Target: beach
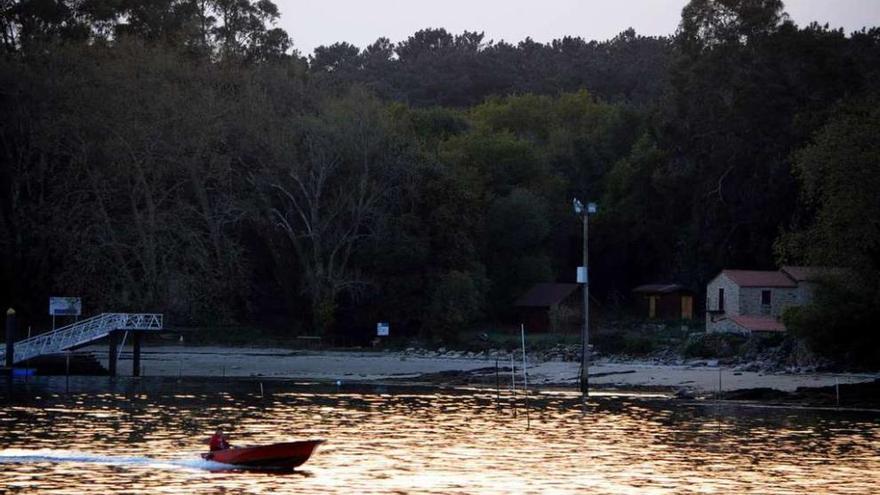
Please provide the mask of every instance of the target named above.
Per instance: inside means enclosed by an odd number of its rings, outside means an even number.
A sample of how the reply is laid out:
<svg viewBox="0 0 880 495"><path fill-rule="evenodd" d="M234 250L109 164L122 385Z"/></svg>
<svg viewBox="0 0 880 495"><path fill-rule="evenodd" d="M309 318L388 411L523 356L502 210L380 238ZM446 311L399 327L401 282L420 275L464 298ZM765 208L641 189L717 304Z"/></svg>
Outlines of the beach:
<svg viewBox="0 0 880 495"><path fill-rule="evenodd" d="M144 347L142 357L142 376L257 377L350 383L400 382L433 384L467 385L494 384L496 379L509 387L511 365L510 356L498 360L496 373L496 359L483 357L423 357L404 352L390 352L295 350L265 347L184 346L165 345ZM870 382L880 378L880 373L763 373L720 366L714 361L694 361L679 365L661 365L644 362L621 362L599 359L589 367L591 386L602 388L676 390L687 390L699 395L759 388L790 392L802 387L821 387ZM577 387L579 362L547 361L527 363L529 387ZM120 355L118 370L119 375L131 374L131 354L127 350ZM106 366L107 351L105 346L94 346L83 350L91 352ZM522 355L517 353L514 362L517 383L522 384Z"/></svg>

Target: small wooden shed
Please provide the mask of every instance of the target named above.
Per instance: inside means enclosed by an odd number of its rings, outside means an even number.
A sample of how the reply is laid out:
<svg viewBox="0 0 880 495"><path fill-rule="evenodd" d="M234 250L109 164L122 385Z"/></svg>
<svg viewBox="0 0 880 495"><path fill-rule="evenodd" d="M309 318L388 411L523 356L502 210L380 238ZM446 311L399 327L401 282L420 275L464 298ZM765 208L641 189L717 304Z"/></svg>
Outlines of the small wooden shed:
<svg viewBox="0 0 880 495"><path fill-rule="evenodd" d="M667 283L669 284L648 284L639 286L633 289L638 301L639 313L650 319L665 319L669 320L684 319L693 319L694 311L694 292L679 284Z"/></svg>
<svg viewBox="0 0 880 495"><path fill-rule="evenodd" d="M565 313L573 312L572 308L579 308L578 299L582 293L579 289L580 285L573 283L537 283L513 303L517 309L517 313L521 320L530 331L537 331L541 332L551 330L551 316L555 316L564 320L572 320L574 315L566 315ZM570 326L570 322L560 321L556 324L565 327ZM568 328L559 328L564 332Z"/></svg>

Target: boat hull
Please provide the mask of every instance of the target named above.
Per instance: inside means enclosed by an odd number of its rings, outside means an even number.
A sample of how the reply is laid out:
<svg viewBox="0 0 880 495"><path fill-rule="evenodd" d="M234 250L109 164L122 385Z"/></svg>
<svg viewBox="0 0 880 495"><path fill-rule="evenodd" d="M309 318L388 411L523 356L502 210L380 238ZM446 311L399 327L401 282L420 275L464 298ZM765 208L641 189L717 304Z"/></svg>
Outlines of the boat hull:
<svg viewBox="0 0 880 495"><path fill-rule="evenodd" d="M231 448L202 454L203 458L212 461L237 466L253 468L294 469L307 461L323 440L308 440L295 442L280 443L262 446Z"/></svg>

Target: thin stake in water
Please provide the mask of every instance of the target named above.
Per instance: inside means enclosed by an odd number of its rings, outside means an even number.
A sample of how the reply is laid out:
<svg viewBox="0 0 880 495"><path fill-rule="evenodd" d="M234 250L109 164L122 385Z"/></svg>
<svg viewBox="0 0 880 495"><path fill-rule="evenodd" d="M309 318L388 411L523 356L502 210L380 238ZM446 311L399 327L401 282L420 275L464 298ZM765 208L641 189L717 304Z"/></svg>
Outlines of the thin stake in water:
<svg viewBox="0 0 880 495"><path fill-rule="evenodd" d="M838 409L840 406L840 395L839 382L839 378L835 376L835 382L836 398L836 402Z"/></svg>
<svg viewBox="0 0 880 495"><path fill-rule="evenodd" d="M500 383L499 364L497 356L495 361L496 395L496 405L499 410L501 406L500 399L501 401L500 392Z"/></svg>
<svg viewBox="0 0 880 495"><path fill-rule="evenodd" d="M513 353L510 354L511 370L511 393L512 391L511 399L513 411L513 416L516 417L516 399L515 376L515 364L514 357Z"/></svg>
<svg viewBox="0 0 880 495"><path fill-rule="evenodd" d="M521 323L522 356L523 364L523 377L524 389L525 405L527 420L527 429L531 428L530 427L530 417L529 413L528 392L527 369L526 355L525 344L525 339L524 324Z"/></svg>
<svg viewBox="0 0 880 495"><path fill-rule="evenodd" d="M69 393L69 386L70 366L70 353L68 350L66 353L66 393Z"/></svg>

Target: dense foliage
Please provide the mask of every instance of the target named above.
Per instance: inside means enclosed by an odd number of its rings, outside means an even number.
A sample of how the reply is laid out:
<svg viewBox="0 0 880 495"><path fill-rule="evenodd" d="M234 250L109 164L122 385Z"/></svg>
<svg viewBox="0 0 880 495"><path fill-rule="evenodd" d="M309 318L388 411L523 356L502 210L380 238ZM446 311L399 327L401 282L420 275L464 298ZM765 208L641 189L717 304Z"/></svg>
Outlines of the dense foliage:
<svg viewBox="0 0 880 495"><path fill-rule="evenodd" d="M273 26L279 11L270 0L19 1L0 6L3 53L0 69L0 299L37 321L49 294L80 294L91 311L160 310L179 323L249 322L364 339L376 320L391 320L399 332L451 337L478 321L510 321L513 300L536 281L571 281L580 255L580 224L569 209L572 196L600 201L591 233L591 277L600 312L617 306L635 284L670 279L699 290L721 267L770 268L781 260L850 267L868 275L857 293L877 295L878 170L876 93L880 64L880 29L847 34L815 24L801 28L789 21L779 0L692 0L683 11L680 28L674 37L642 37L630 29L603 43L567 37L548 43L487 41L481 33L425 29L396 44L383 38L363 49L343 42L318 48L306 59L293 49L288 34ZM797 328L824 328L820 313L791 322Z"/></svg>

